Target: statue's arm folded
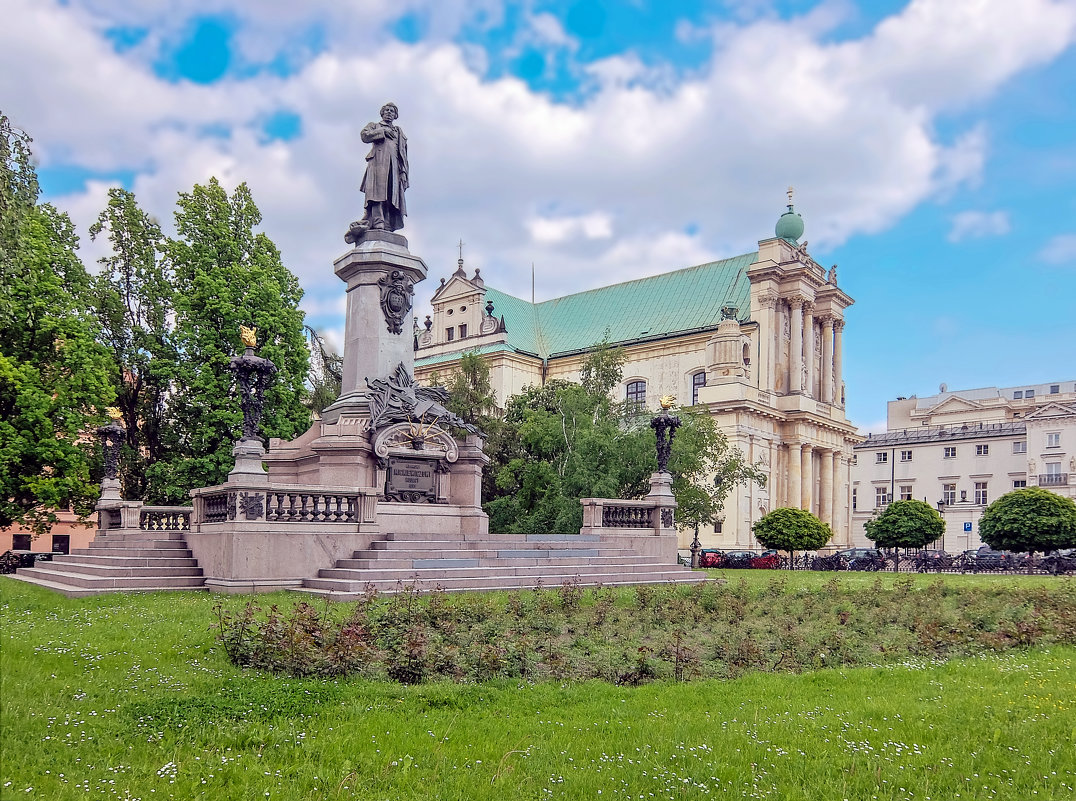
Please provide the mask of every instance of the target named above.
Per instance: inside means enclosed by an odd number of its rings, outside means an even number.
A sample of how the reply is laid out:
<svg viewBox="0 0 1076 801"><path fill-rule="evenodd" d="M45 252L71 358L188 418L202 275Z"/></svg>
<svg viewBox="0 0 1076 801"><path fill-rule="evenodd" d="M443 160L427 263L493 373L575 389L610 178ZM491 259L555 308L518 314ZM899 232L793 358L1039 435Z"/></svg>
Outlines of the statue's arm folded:
<svg viewBox="0 0 1076 801"><path fill-rule="evenodd" d="M378 141L382 141L386 136L381 126L377 123L368 123L362 130L360 134L361 141L368 144Z"/></svg>

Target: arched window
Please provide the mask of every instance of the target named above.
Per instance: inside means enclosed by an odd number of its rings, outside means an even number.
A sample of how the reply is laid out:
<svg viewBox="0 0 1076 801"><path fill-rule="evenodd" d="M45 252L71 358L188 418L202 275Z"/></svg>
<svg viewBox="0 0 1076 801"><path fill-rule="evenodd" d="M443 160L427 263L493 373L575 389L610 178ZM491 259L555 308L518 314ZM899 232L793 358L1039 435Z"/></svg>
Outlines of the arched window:
<svg viewBox="0 0 1076 801"><path fill-rule="evenodd" d="M633 381L626 384L626 399L628 403L640 407L645 406L646 400L646 381Z"/></svg>
<svg viewBox="0 0 1076 801"><path fill-rule="evenodd" d="M706 375L703 370L692 375L692 405L698 405L698 400L699 388L706 386Z"/></svg>

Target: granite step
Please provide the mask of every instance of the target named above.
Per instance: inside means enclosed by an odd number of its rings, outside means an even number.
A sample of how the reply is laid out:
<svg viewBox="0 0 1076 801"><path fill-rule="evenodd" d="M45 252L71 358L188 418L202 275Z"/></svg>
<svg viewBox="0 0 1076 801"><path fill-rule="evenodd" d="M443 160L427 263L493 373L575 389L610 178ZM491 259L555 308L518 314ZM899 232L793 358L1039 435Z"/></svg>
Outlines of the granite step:
<svg viewBox="0 0 1076 801"><path fill-rule="evenodd" d="M97 538L88 545L90 549L125 547L149 548L165 550L170 549L186 549L186 544L185 538L173 539L131 538L119 538L107 539Z"/></svg>
<svg viewBox="0 0 1076 801"><path fill-rule="evenodd" d="M76 573L83 575L106 577L144 577L148 576L177 577L202 576L202 570L192 558L187 564L176 566L146 565L116 565L93 563L67 559L61 560L55 558L45 570L52 572Z"/></svg>
<svg viewBox="0 0 1076 801"><path fill-rule="evenodd" d="M162 551L167 551L167 556L173 558L193 558L192 552L188 548L158 549L143 547L106 547L82 549L72 549L71 555L86 556L94 555L102 556L152 557L162 555Z"/></svg>
<svg viewBox="0 0 1076 801"><path fill-rule="evenodd" d="M72 554L56 556L51 560L55 563L65 563L75 562L85 564L94 564L108 566L154 567L165 568L197 566L197 561L192 557L172 557L170 551L168 556L146 555L142 556L126 555L111 556L98 554L94 552L86 553L78 553L89 549L77 549Z"/></svg>
<svg viewBox="0 0 1076 801"><path fill-rule="evenodd" d="M425 579L420 576L403 581L396 579L375 579L360 581L348 581L337 579L308 579L298 591L342 601L358 599L371 587L382 593L390 593L402 588L409 591L413 583L422 593L439 589L451 592L495 590L530 589L540 585L546 588L554 588L569 581L581 587L604 586L628 586L644 584L697 583L708 580L704 573L687 570L677 571L673 567L651 572L626 574L620 573L603 574L585 573L543 574L528 576L493 575L486 577L473 577L454 579Z"/></svg>
<svg viewBox="0 0 1076 801"><path fill-rule="evenodd" d="M510 567L521 566L571 566L579 564L579 560L568 557L531 557L519 558L481 557L473 558L473 553L467 552L465 556L457 557L442 556L443 559L460 558L476 561L481 566L492 566L500 564ZM371 569L391 569L414 568L415 559L406 557L394 558L380 556L381 552L376 555L365 555L359 551L354 558L338 560L336 567L360 570ZM590 565L618 564L653 564L653 558L648 556L631 555L629 556L610 556L588 557L586 563ZM428 559L420 559L419 561L431 561Z"/></svg>
<svg viewBox="0 0 1076 801"><path fill-rule="evenodd" d="M409 579L415 576L423 580L485 577L490 575L519 576L529 576L548 575L552 572L559 574L618 574L647 573L668 569L663 565L657 565L652 562L628 564L613 563L601 565L584 564L562 565L552 568L548 565L512 566L497 564L479 565L476 560L445 560L443 565L424 564L429 560L415 560L416 564L409 568L379 568L360 570L338 567L319 570L318 579L333 578L364 582L371 577L390 580Z"/></svg>
<svg viewBox="0 0 1076 801"><path fill-rule="evenodd" d="M98 589L102 591L162 589L187 589L204 587L205 578L200 575L194 576L163 576L159 575L141 576L120 576L116 575L102 576L33 567L35 568L19 568L14 575L21 577L37 578L78 588Z"/></svg>

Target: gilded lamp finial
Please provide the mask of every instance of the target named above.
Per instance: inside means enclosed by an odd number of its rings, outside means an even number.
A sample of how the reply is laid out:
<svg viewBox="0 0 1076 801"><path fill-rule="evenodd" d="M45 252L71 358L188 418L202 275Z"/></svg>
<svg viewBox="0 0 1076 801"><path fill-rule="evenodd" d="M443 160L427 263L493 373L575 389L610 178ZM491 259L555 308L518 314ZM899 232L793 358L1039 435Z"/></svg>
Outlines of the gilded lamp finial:
<svg viewBox="0 0 1076 801"><path fill-rule="evenodd" d="M670 409L674 405L676 398L672 395L664 395L660 397L659 402L662 409L666 410Z"/></svg>
<svg viewBox="0 0 1076 801"><path fill-rule="evenodd" d="M255 327L239 326L241 340L244 346L253 348L257 346L257 330Z"/></svg>

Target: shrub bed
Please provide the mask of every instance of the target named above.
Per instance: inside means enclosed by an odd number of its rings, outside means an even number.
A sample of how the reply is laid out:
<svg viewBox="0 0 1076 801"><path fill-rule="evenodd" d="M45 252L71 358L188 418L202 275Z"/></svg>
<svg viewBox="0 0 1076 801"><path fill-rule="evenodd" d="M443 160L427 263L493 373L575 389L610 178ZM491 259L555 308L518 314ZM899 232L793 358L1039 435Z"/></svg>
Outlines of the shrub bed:
<svg viewBox="0 0 1076 801"><path fill-rule="evenodd" d="M925 586L903 577L862 586L833 581L812 587L789 588L782 578L757 587L744 582L583 589L571 581L557 588L486 594L418 593L415 587L401 585L395 594L381 597L372 591L356 604L316 607L304 601L286 611L275 605L263 609L253 600L233 611L217 603L216 633L233 664L294 677L359 676L408 684L437 680L478 682L501 677L526 681L598 679L626 686L667 679L733 678L748 671L797 672L823 667L885 665L912 659L937 659L1044 644L1076 644L1076 583L1065 580L1051 587L959 586L940 579Z"/></svg>

